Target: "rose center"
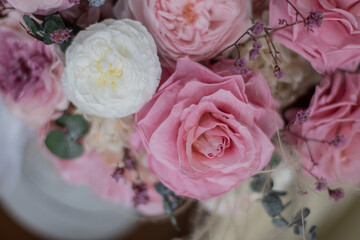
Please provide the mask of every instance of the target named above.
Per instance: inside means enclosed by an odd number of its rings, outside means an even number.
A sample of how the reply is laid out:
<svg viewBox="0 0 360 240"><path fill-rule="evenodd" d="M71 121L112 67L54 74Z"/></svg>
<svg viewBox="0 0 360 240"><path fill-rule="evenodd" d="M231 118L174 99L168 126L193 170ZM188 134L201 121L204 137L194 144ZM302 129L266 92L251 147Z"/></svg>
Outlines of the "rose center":
<svg viewBox="0 0 360 240"><path fill-rule="evenodd" d="M194 149L209 158L220 157L224 154L225 149L230 146L230 141L227 137L221 136L213 136L211 135L206 132L200 136L194 143L193 145Z"/></svg>
<svg viewBox="0 0 360 240"><path fill-rule="evenodd" d="M101 74L100 75L97 79L97 81L98 85L103 86L107 85L108 83L113 89L116 85L116 80L118 80L122 78L123 74L123 65L121 60L119 65L117 63L115 67L111 62L110 62L106 59L100 59L100 60L96 62L97 71Z"/></svg>
<svg viewBox="0 0 360 240"><path fill-rule="evenodd" d="M198 16L195 11L194 13L193 7L194 9L194 4L192 2L188 2L184 7L182 13L182 17L186 19L190 24L194 23L195 21L198 17Z"/></svg>

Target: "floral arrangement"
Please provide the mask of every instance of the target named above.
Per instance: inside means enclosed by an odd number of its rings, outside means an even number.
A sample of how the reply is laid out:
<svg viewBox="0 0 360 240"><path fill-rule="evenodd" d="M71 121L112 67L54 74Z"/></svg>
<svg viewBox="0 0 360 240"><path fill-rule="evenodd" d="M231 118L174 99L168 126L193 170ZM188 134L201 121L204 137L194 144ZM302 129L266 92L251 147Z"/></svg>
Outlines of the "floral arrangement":
<svg viewBox="0 0 360 240"><path fill-rule="evenodd" d="M36 131L40 144L68 182L90 186L102 198L137 208L145 215L169 214L173 225L177 227L174 211L190 198L206 203L211 200L230 195L232 191L247 184L256 195L276 226L292 228L295 234L303 235L310 240L316 239L317 226L306 227L305 220L310 213L310 208L301 208L292 219L287 219L280 214L288 206L280 200L286 192L273 189L273 179L277 179L276 172L269 174L281 162L290 162L295 173L314 180L314 189L299 189L304 196L311 190L326 191L330 200L339 201L345 194L342 184L357 185L360 181L360 34L360 1L300 0L272 0L268 1L232 0L195 1L191 0L27 0L1 0L0 5L0 92L2 100L12 114ZM288 156L288 151L299 156L294 158Z"/></svg>

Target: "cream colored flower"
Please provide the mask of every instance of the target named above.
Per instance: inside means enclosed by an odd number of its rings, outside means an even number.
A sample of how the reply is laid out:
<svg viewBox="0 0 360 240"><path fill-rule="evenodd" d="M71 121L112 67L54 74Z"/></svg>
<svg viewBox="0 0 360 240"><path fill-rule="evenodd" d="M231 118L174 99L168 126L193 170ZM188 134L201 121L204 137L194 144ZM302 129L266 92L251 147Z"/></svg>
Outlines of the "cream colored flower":
<svg viewBox="0 0 360 240"><path fill-rule="evenodd" d="M90 122L91 126L89 132L85 138L85 145L88 150L94 150L100 154L107 163L114 165L122 160L124 153L125 148L130 148L130 134L136 130L132 126L134 120L132 116L120 119L111 119L101 118L94 116L87 116L87 120Z"/></svg>
<svg viewBox="0 0 360 240"><path fill-rule="evenodd" d="M154 40L145 27L138 22L127 19L117 21L110 19L100 23L94 24L85 30L80 32L73 41L66 53L66 66L62 80L64 90L69 99L84 113L95 115L106 118L119 118L127 116L136 112L152 97L158 87L161 73L161 69Z"/></svg>
<svg viewBox="0 0 360 240"><path fill-rule="evenodd" d="M273 96L279 101L282 107L287 106L295 101L300 96L304 94L308 91L309 87L319 82L322 76L316 72L311 66L311 64L302 57L274 41L275 47L280 53L280 62L279 64L282 70L286 71L286 76L279 79L275 79L273 72L275 64L274 63L269 52L265 39L258 39L263 46L258 57L254 60L247 63L250 68L254 71L261 71L268 83ZM241 50L241 56L247 56L252 48L252 41L249 41Z"/></svg>

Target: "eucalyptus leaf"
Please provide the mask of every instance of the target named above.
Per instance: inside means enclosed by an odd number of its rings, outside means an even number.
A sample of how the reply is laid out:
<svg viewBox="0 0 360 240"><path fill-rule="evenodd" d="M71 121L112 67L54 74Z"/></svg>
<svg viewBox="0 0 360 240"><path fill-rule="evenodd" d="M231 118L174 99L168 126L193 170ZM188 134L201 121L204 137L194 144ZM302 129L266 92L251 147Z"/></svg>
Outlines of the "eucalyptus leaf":
<svg viewBox="0 0 360 240"><path fill-rule="evenodd" d="M46 16L45 20L44 18L43 27L44 31L46 34L50 34L54 33L55 30L60 29L64 29L66 28L64 23L62 19L60 14L51 14L53 15Z"/></svg>
<svg viewBox="0 0 360 240"><path fill-rule="evenodd" d="M312 226L309 231L306 235L306 238L309 240L315 240L317 239L317 235L316 232L318 228L316 226Z"/></svg>
<svg viewBox="0 0 360 240"><path fill-rule="evenodd" d="M294 224L293 229L294 234L299 235L303 234L303 226L301 225L295 225Z"/></svg>
<svg viewBox="0 0 360 240"><path fill-rule="evenodd" d="M280 214L283 209L283 205L281 200L278 195L277 195L272 192L270 192L264 196L261 201L263 206L268 214L269 215L272 217L274 217Z"/></svg>
<svg viewBox="0 0 360 240"><path fill-rule="evenodd" d="M83 154L84 150L82 145L74 141L66 134L58 130L54 130L48 134L45 140L45 144L50 151L55 155L60 158L65 159L71 159L79 157Z"/></svg>
<svg viewBox="0 0 360 240"><path fill-rule="evenodd" d="M309 208L305 208L303 209L298 211L295 216L293 220L291 221L290 226L293 225L302 225L303 219L304 219L309 216L310 213L310 209Z"/></svg>
<svg viewBox="0 0 360 240"><path fill-rule="evenodd" d="M160 195L165 196L169 195L173 192L171 190L166 187L160 182L156 183L155 182L154 186L156 190Z"/></svg>
<svg viewBox="0 0 360 240"><path fill-rule="evenodd" d="M288 224L286 220L282 218L275 218L271 220L273 221L272 222L275 226L280 227L286 227Z"/></svg>
<svg viewBox="0 0 360 240"><path fill-rule="evenodd" d="M255 192L259 192L263 191L263 190L265 186L269 188L269 190L271 190L273 186L273 181L270 177L269 179L267 174L256 174L258 175L254 175L252 180L250 183L250 188Z"/></svg>
<svg viewBox="0 0 360 240"><path fill-rule="evenodd" d="M65 42L60 45L60 49L63 50L61 51L65 53L67 49L71 44L72 43L72 39L70 38L69 40Z"/></svg>
<svg viewBox="0 0 360 240"><path fill-rule="evenodd" d="M69 136L74 140L76 140L86 135L89 129L89 126L87 122L82 115L78 114L69 115L65 114L55 121L60 126L65 127L69 132Z"/></svg>
<svg viewBox="0 0 360 240"><path fill-rule="evenodd" d="M269 166L272 168L274 168L279 165L281 161L281 157L275 152L274 151L270 160Z"/></svg>
<svg viewBox="0 0 360 240"><path fill-rule="evenodd" d="M26 24L30 29L32 33L36 34L38 32L38 28L40 31L40 24L39 24L33 19L28 15L24 15L23 18Z"/></svg>

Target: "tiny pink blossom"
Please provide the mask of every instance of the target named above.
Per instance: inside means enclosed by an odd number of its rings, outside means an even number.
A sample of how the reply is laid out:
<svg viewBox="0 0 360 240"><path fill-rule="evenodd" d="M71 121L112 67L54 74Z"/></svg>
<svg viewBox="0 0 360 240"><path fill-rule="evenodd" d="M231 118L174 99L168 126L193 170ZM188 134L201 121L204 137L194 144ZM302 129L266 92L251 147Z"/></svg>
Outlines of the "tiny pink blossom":
<svg viewBox="0 0 360 240"><path fill-rule="evenodd" d="M61 44L69 40L70 37L71 39L71 35L72 29L65 28L67 29L58 29L54 31L55 32L50 35L50 40L56 43Z"/></svg>
<svg viewBox="0 0 360 240"><path fill-rule="evenodd" d="M328 190L329 196L330 201L331 199L337 202L338 201L343 198L344 198L345 194L345 193L343 188L338 188L334 189L330 189Z"/></svg>

